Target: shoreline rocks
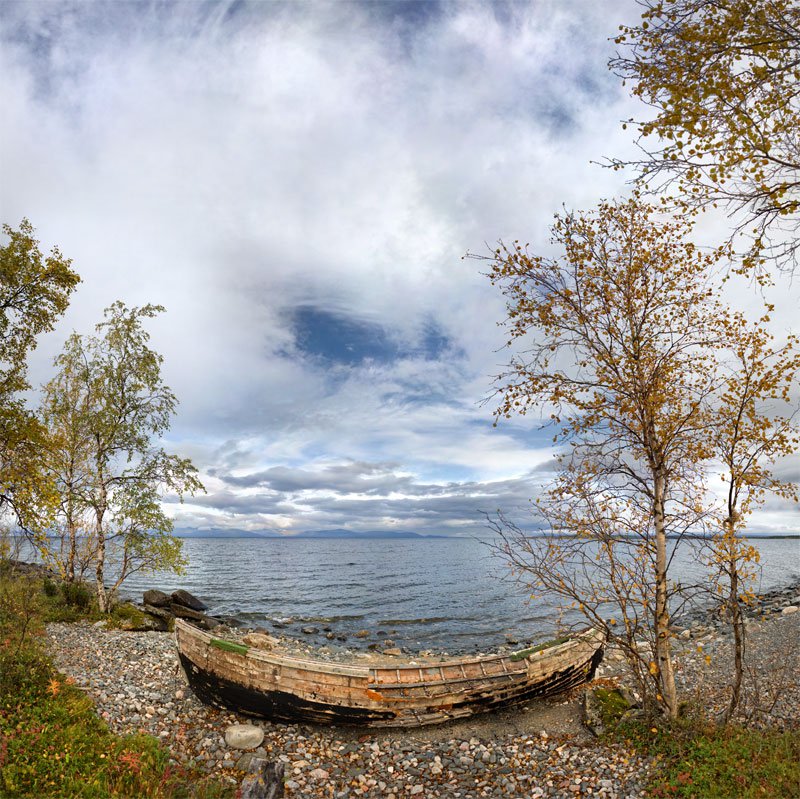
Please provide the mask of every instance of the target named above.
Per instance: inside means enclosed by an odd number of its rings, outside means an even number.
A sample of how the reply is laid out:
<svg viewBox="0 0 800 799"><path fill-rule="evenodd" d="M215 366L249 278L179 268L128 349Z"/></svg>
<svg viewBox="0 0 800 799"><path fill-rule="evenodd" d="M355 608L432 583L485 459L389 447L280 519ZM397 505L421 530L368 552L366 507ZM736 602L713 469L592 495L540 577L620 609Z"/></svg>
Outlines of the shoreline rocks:
<svg viewBox="0 0 800 799"><path fill-rule="evenodd" d="M149 589L142 592L142 605L133 605L154 622L145 622L144 629L155 629L161 631L169 631L175 618L183 618L207 630L213 630L224 624L223 620L203 613L209 608L206 604L189 592L183 589L178 589L169 595L158 589ZM139 628L128 626L129 630L135 631ZM224 620L229 623L231 619Z"/></svg>

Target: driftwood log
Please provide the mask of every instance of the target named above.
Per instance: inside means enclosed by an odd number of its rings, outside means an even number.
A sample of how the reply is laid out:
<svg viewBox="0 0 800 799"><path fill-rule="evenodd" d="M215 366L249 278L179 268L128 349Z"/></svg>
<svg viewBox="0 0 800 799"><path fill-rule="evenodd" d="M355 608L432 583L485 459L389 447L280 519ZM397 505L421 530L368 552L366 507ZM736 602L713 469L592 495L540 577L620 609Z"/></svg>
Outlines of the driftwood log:
<svg viewBox="0 0 800 799"><path fill-rule="evenodd" d="M248 770L252 773L245 777L240 786L238 796L242 799L282 799L284 795L284 765L281 761L271 762L261 758L252 758L249 765Z"/></svg>

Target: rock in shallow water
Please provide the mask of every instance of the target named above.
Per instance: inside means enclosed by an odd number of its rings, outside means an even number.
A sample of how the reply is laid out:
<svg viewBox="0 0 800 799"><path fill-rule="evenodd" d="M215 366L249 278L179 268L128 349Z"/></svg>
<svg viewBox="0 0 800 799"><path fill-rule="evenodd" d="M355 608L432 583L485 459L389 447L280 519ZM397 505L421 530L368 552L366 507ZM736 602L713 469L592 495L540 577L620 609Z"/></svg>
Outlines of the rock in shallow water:
<svg viewBox="0 0 800 799"><path fill-rule="evenodd" d="M149 605L157 607L164 607L170 604L170 597L165 593L157 589L150 589L143 592L143 602L145 605Z"/></svg>
<svg viewBox="0 0 800 799"><path fill-rule="evenodd" d="M202 611L207 609L207 605L189 592L182 589L179 589L171 594L171 599L173 603L198 611Z"/></svg>
<svg viewBox="0 0 800 799"><path fill-rule="evenodd" d="M244 750L257 748L264 740L264 730L254 725L244 724L235 724L228 727L225 732L225 742L230 747Z"/></svg>

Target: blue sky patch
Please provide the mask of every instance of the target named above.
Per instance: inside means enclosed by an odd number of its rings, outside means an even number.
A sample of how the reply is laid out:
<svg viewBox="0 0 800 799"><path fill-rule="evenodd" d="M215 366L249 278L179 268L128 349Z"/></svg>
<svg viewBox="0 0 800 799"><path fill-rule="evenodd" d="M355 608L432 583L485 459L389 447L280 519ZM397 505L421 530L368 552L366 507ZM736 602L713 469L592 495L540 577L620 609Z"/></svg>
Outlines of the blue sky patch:
<svg viewBox="0 0 800 799"><path fill-rule="evenodd" d="M297 349L306 356L319 359L330 365L358 366L366 362L390 363L399 359L413 357L437 361L452 345L451 340L435 322L428 322L418 342L408 345L380 324L340 312L304 305L291 310L290 325Z"/></svg>
<svg viewBox="0 0 800 799"><path fill-rule="evenodd" d="M383 327L374 323L311 306L301 306L293 310L291 323L296 345L303 354L337 364L356 366L368 361L387 363L396 359L399 353L397 345L392 341Z"/></svg>

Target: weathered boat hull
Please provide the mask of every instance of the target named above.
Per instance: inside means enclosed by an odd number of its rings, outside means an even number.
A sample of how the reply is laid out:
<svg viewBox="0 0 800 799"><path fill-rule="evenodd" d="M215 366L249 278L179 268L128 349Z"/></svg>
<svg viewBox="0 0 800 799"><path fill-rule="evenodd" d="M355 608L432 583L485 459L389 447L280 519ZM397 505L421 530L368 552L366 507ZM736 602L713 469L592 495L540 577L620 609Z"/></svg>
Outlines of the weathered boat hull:
<svg viewBox="0 0 800 799"><path fill-rule="evenodd" d="M307 722L374 727L405 727L435 724L525 702L534 698L558 694L591 679L603 655L602 642L595 634L587 634L534 651L430 664L385 664L374 666L332 663L308 660L227 643L181 620L176 620L176 637L180 659L191 688L201 701L247 715L285 722Z"/></svg>

